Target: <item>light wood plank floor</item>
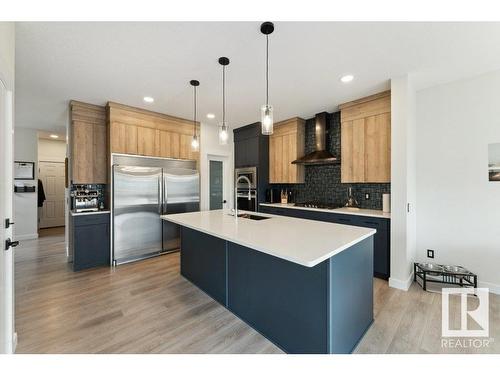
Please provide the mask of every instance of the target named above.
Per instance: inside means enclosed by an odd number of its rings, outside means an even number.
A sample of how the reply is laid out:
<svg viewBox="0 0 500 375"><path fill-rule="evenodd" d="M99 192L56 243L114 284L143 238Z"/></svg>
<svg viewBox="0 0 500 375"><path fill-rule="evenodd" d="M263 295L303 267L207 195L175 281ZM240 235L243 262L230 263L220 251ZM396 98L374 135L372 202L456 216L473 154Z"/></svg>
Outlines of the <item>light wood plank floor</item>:
<svg viewBox="0 0 500 375"><path fill-rule="evenodd" d="M179 254L172 254L122 266L115 269L101 268L74 273L66 262L64 244L64 227L41 231L40 239L23 242L15 251L16 311L16 330L18 334L17 353L282 353L281 350L179 275ZM387 287L387 282L375 279L375 322L356 349L356 353L406 353L477 352L500 353L499 343L493 342L489 348L477 349L441 349L441 295L423 292L416 284L407 293ZM490 330L492 337L499 338L500 302L498 296L490 295Z"/></svg>

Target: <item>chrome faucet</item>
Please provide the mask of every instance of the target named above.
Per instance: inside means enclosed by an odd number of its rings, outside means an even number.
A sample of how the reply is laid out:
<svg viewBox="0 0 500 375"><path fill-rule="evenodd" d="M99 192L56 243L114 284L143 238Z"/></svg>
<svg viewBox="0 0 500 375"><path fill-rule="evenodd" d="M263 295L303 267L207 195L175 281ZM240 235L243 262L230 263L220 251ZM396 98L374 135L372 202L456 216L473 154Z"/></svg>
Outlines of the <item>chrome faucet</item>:
<svg viewBox="0 0 500 375"><path fill-rule="evenodd" d="M235 214L235 218L238 218L238 213L237 194L238 196L237 188L238 184L240 181L241 180L245 180L248 184L248 199L250 202L251 198L251 182L246 176L242 175L238 177L235 182L234 196Z"/></svg>

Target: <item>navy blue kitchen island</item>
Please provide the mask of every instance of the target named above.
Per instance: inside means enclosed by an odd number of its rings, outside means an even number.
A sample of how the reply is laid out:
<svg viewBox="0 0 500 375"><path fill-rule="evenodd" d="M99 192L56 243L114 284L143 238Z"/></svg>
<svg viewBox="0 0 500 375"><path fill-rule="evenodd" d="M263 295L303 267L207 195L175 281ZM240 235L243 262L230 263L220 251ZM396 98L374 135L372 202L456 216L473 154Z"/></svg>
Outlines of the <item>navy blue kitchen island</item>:
<svg viewBox="0 0 500 375"><path fill-rule="evenodd" d="M236 219L220 211L213 211L163 216L163 218L181 225L181 274L187 279L278 346L287 353L351 353L373 321L373 230L353 227L323 222L318 232L310 235L328 234L333 238L331 242L327 237L311 239L311 253L307 249L307 240L297 243L297 230L311 231L311 225L309 220L282 217L267 215L271 219L258 221L242 218ZM327 248L332 241L332 249L328 252L318 250L318 244L322 244L322 250ZM277 237L295 229L295 233L281 239ZM268 231L274 231L266 239L261 236ZM280 227L283 233L276 233ZM290 252L285 252L288 245ZM250 247L246 243L255 245Z"/></svg>

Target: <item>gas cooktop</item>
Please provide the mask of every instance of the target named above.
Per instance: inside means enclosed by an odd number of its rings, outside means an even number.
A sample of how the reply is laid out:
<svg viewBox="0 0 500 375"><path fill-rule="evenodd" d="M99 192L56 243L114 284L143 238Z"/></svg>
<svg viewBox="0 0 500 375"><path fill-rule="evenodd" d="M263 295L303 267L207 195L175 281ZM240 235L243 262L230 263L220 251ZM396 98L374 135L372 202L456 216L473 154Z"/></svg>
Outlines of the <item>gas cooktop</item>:
<svg viewBox="0 0 500 375"><path fill-rule="evenodd" d="M329 209L334 209L342 207L342 206L337 204L331 203L326 203L328 204L317 202L299 202L294 204L296 205L294 206L301 207L310 208Z"/></svg>

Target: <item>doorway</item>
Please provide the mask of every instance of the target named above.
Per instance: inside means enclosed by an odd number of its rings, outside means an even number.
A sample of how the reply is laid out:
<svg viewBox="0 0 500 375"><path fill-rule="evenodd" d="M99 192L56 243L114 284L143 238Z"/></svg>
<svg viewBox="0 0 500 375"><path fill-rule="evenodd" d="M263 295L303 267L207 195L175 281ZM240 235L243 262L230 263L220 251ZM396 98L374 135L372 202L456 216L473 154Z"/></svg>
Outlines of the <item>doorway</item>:
<svg viewBox="0 0 500 375"><path fill-rule="evenodd" d="M64 134L53 133L44 131L38 131L38 204L38 227L39 231L46 228L59 227L65 226L66 221L65 212L66 205L65 166L65 162L67 146Z"/></svg>
<svg viewBox="0 0 500 375"><path fill-rule="evenodd" d="M65 225L65 166L63 162L39 161L39 179L41 180L45 196L45 200L39 214L39 229L54 227L63 226Z"/></svg>
<svg viewBox="0 0 500 375"><path fill-rule="evenodd" d="M209 210L215 210L222 209L225 202L223 195L224 191L224 171L224 162L220 160L209 160Z"/></svg>

